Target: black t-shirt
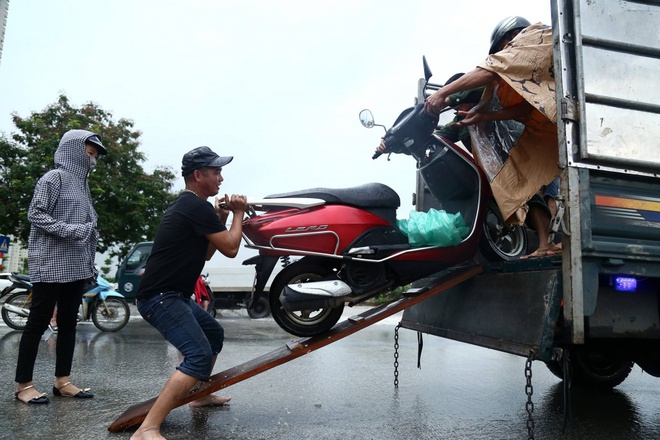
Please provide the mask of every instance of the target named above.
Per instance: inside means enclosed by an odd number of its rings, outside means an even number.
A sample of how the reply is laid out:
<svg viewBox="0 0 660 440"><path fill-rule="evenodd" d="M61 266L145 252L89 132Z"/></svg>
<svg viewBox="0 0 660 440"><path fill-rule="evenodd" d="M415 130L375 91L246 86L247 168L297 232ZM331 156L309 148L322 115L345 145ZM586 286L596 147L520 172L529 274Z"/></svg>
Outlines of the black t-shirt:
<svg viewBox="0 0 660 440"><path fill-rule="evenodd" d="M147 262L144 275L135 298L144 299L160 293L172 291L179 292L189 295L193 294L196 281L204 266L209 243L204 235L225 231L226 227L220 220L213 207L210 203L189 192L183 192L167 209L158 228L151 254Z"/></svg>

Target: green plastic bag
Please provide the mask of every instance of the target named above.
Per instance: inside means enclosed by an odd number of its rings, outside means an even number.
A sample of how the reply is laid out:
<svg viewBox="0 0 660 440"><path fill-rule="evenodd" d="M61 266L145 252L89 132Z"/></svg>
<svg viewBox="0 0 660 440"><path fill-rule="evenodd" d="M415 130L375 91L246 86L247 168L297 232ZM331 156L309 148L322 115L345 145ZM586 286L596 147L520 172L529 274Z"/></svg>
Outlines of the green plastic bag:
<svg viewBox="0 0 660 440"><path fill-rule="evenodd" d="M398 226L402 233L407 236L411 246L450 246L458 244L468 235L469 230L460 213L454 214L447 213L443 210L438 211L432 208L427 212L420 212L412 210L409 219L397 220Z"/></svg>

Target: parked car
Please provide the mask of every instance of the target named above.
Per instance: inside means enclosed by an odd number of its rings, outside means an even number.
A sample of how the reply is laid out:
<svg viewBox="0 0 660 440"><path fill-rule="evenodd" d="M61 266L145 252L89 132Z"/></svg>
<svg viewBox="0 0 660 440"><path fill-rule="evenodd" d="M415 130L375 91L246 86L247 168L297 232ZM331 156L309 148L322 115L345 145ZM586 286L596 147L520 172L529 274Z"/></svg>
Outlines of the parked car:
<svg viewBox="0 0 660 440"><path fill-rule="evenodd" d="M9 273L0 273L0 292L5 288L11 285L13 283L12 282L8 280L9 275L12 275Z"/></svg>
<svg viewBox="0 0 660 440"><path fill-rule="evenodd" d="M254 277L254 268L246 266L239 267L205 268L205 273L209 275L210 286L215 296L214 306L218 309L239 309L246 308L251 295ZM117 271L115 280L118 286L117 290L130 302L134 302L136 293L143 276L147 261L153 246L153 241L137 243L121 263ZM270 309L267 297L267 289L258 300L253 308L247 310L249 316L255 319L270 316Z"/></svg>
<svg viewBox="0 0 660 440"><path fill-rule="evenodd" d="M145 270L147 260L151 252L153 242L142 242L135 245L131 250L127 256L121 263L117 271L115 278L118 290L124 297L127 301L131 303L135 301L135 295Z"/></svg>

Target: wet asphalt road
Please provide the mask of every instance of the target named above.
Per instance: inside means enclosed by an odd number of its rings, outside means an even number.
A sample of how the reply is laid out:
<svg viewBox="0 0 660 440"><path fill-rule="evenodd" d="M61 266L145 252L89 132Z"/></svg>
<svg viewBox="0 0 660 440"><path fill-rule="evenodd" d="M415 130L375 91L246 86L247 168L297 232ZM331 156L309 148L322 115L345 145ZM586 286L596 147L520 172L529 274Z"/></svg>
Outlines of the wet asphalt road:
<svg viewBox="0 0 660 440"><path fill-rule="evenodd" d="M398 389L393 386L394 329L400 317L395 316L324 348L221 391L233 398L229 407L194 409L185 406L174 410L165 421L161 432L169 439L528 439L524 367L524 358L425 335L421 369L417 369L417 335L410 330L400 330ZM0 364L5 374L3 398L0 398L0 439L128 439L133 431L109 433L106 428L129 406L155 396L180 360L178 354L147 324L133 310L131 322L118 333L102 333L90 323L80 323L72 379L79 386L91 386L96 395L91 401L57 398L50 395L56 336L46 334L36 363L35 385L52 397L49 406L27 406L13 399L13 378L20 332L13 331L0 322ZM660 439L660 381L635 368L627 380L610 393L572 391L572 427L562 432L563 385L539 362L533 362L534 439L612 440L617 439ZM219 372L272 350L295 338L280 330L271 318L251 320L244 311L223 311L221 318L228 339L214 371ZM348 316L365 309L349 310Z"/></svg>

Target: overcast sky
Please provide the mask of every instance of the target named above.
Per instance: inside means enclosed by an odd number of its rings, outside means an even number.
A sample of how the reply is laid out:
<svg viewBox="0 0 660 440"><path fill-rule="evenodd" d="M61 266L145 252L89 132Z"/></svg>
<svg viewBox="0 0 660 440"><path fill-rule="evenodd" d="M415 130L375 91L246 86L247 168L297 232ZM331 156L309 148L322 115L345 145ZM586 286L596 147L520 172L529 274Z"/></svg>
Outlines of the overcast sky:
<svg viewBox="0 0 660 440"><path fill-rule="evenodd" d="M11 122L12 111L24 117L55 102L59 94L64 92L76 107L91 100L113 114L114 119L128 118L142 134L140 150L149 158L144 166L149 173L156 166L169 166L179 175L182 154L195 147L206 144L219 154L236 156L224 170L223 193L242 193L257 199L269 194L315 187L347 187L375 181L387 184L398 192L403 202L397 217L407 219L414 187L414 161L406 155L372 161L371 156L384 131L378 127L368 130L359 125L358 112L364 108L372 109L377 122L389 127L401 110L412 105L418 78L422 76L422 55L426 55L434 75L432 81L442 83L455 72L468 72L486 56L493 27L505 16L520 15L532 22L550 23L550 0L465 0L454 2L431 0L322 0L236 1L212 0L11 0L0 68L0 131L7 135L16 129ZM174 186L177 191L184 187L180 177Z"/></svg>

